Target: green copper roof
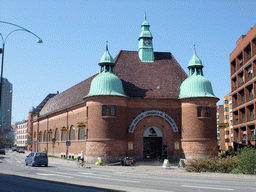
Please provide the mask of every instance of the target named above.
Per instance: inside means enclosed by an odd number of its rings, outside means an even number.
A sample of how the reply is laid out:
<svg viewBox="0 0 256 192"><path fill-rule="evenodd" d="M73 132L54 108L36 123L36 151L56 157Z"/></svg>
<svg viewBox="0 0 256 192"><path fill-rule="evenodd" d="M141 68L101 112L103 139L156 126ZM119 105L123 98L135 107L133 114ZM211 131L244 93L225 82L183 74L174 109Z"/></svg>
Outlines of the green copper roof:
<svg viewBox="0 0 256 192"><path fill-rule="evenodd" d="M142 28L141 35L140 33L139 39L142 37L152 38L152 35L149 29L150 25L149 24L146 20L146 13L145 15L145 19L141 26Z"/></svg>
<svg viewBox="0 0 256 192"><path fill-rule="evenodd" d="M122 81L114 74L110 72L104 72L100 73L92 80L90 89L89 94L85 97L96 96L121 96L126 97L125 93L124 93Z"/></svg>
<svg viewBox="0 0 256 192"><path fill-rule="evenodd" d="M214 95L211 83L208 79L203 76L197 75L193 75L184 80L180 86L179 100L180 99L197 97L211 97L218 98Z"/></svg>
<svg viewBox="0 0 256 192"><path fill-rule="evenodd" d="M203 66L202 63L202 62L199 58L196 53L196 51L194 48L194 53L189 63L188 67L197 66Z"/></svg>
<svg viewBox="0 0 256 192"><path fill-rule="evenodd" d="M122 81L114 74L114 70L113 69L115 64L113 59L108 50L108 46L107 44L105 54L103 55L99 64L101 68L99 74L92 80L89 93L84 97L99 96L120 96L127 97L124 92Z"/></svg>
<svg viewBox="0 0 256 192"><path fill-rule="evenodd" d="M102 56L100 61L99 64L107 63L111 63L114 64L114 61L108 50L108 45L107 43L106 48L104 55Z"/></svg>
<svg viewBox="0 0 256 192"><path fill-rule="evenodd" d="M202 70L203 66L201 61L196 54L195 49L194 52L192 59L190 60L188 68L189 68L189 77L184 80L181 84L179 88L179 99L189 98L202 97L209 97L218 98L214 95L211 83L208 79L203 76L203 72Z"/></svg>

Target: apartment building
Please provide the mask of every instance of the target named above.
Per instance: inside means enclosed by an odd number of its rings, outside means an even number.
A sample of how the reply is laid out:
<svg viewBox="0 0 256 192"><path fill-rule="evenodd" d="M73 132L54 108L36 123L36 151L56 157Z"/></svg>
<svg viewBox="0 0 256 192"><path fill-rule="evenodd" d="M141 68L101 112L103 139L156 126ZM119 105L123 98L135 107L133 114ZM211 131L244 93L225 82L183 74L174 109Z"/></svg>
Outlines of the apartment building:
<svg viewBox="0 0 256 192"><path fill-rule="evenodd" d="M236 47L230 55L231 88L232 106L232 115L233 133L234 147L236 148L245 145L255 145L255 125L256 121L255 116L256 100L255 96L256 96L256 40L256 25L248 31L246 35L241 36L236 43Z"/></svg>
<svg viewBox="0 0 256 192"><path fill-rule="evenodd" d="M219 125L224 123L224 106L222 105L218 105L217 108L216 121L217 119L217 133L218 147L219 151L224 150L225 150L225 130L223 128L219 128Z"/></svg>
<svg viewBox="0 0 256 192"><path fill-rule="evenodd" d="M6 131L8 131L7 132L11 130L11 123L12 105L12 93L13 87L11 83L9 82L7 78L3 78L2 89L1 95L2 94L1 98L0 115L0 130L1 132Z"/></svg>
<svg viewBox="0 0 256 192"><path fill-rule="evenodd" d="M22 148L27 149L28 143L28 121L26 120L22 120L24 121L16 122L15 125L16 132L15 141L16 145L18 148Z"/></svg>

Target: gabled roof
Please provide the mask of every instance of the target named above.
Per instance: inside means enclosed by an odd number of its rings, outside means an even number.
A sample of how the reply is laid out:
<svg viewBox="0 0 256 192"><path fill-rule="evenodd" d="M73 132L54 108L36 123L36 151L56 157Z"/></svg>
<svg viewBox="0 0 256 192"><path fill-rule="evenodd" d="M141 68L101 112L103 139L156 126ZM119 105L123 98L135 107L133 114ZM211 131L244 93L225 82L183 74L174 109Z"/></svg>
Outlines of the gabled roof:
<svg viewBox="0 0 256 192"><path fill-rule="evenodd" d="M178 98L179 92L179 86L187 77L187 75L170 52L154 52L155 59L154 62L141 62L138 56L138 51L120 51L115 60L116 63L115 68L115 73L123 82L125 94L129 97L142 98Z"/></svg>
<svg viewBox="0 0 256 192"><path fill-rule="evenodd" d="M170 52L155 52L155 61L149 63L141 62L138 56L138 51L125 51L121 50L115 58L114 61L116 62L114 70L115 74L122 80L123 85L125 94L129 97L134 98L178 98L179 92L179 86L187 77L187 75ZM91 81L98 74L96 74L61 93L52 98L48 101L40 112L40 117L60 110L79 103L83 101L83 97L89 93Z"/></svg>

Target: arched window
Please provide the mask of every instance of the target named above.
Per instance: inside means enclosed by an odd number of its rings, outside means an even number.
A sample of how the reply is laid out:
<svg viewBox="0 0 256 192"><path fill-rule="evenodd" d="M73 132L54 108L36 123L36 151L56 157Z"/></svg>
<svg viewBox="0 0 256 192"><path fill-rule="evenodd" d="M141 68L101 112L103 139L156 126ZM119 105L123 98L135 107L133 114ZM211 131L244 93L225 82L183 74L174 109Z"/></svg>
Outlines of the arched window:
<svg viewBox="0 0 256 192"><path fill-rule="evenodd" d="M58 127L57 129L56 127L55 136L56 141L59 141L59 132Z"/></svg>
<svg viewBox="0 0 256 192"><path fill-rule="evenodd" d="M79 128L78 139L81 140L85 140L85 128L81 128L80 130Z"/></svg>
<svg viewBox="0 0 256 192"><path fill-rule="evenodd" d="M44 142L47 142L47 133L48 132L44 131Z"/></svg>
<svg viewBox="0 0 256 192"><path fill-rule="evenodd" d="M75 140L75 127L73 126L71 126L70 131L69 140Z"/></svg>
<svg viewBox="0 0 256 192"><path fill-rule="evenodd" d="M54 134L49 134L49 142L53 141L52 140L52 135Z"/></svg>
<svg viewBox="0 0 256 192"><path fill-rule="evenodd" d="M34 141L36 138L36 132L34 132Z"/></svg>
<svg viewBox="0 0 256 192"><path fill-rule="evenodd" d="M67 139L67 132L61 132L61 141L66 141Z"/></svg>

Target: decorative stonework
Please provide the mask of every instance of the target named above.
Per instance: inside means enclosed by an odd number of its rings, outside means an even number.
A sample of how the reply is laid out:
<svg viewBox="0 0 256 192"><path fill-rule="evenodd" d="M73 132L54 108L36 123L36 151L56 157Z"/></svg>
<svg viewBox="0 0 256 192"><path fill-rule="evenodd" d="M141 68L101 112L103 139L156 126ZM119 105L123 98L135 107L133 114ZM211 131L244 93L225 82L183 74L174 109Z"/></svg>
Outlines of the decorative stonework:
<svg viewBox="0 0 256 192"><path fill-rule="evenodd" d="M164 118L171 126L173 130L173 132L178 132L178 128L177 126L171 117L167 114L163 112L156 110L150 110L152 111L147 111L142 113L135 118L130 126L129 131L131 133L133 133L136 126L143 118L150 116L158 116Z"/></svg>

